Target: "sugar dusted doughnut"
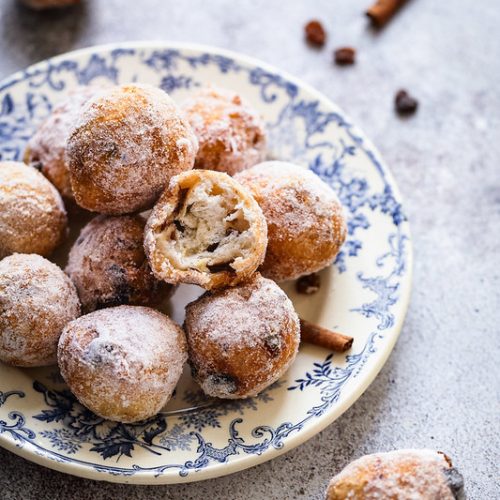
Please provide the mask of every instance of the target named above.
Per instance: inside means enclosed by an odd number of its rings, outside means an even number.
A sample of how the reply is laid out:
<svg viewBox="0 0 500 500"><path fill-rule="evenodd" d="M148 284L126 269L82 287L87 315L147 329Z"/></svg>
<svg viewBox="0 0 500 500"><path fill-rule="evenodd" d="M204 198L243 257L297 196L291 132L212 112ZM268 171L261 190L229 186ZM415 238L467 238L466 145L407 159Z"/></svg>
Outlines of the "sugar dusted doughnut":
<svg viewBox="0 0 500 500"><path fill-rule="evenodd" d="M121 306L99 310L81 317L67 325L60 338L58 350L58 360L62 375L71 390L82 404L101 417L120 422L134 422L148 418L158 413L170 398L180 377L187 357L185 336L181 328L169 318L155 310L137 306Z"/></svg>
<svg viewBox="0 0 500 500"><path fill-rule="evenodd" d="M152 207L172 176L193 167L197 148L197 141L188 123L180 117L177 107L170 97L160 89L146 84L127 84L104 90L85 104L68 141L67 150L72 188L77 204L89 210L109 214L121 214L137 212Z"/></svg>
<svg viewBox="0 0 500 500"><path fill-rule="evenodd" d="M73 199L68 165L66 159L66 146L69 135L83 106L101 87L95 86L76 87L70 91L66 99L56 105L49 116L41 125L30 140L26 151L25 160L30 165L40 169L43 174L53 183L63 197L67 199Z"/></svg>
<svg viewBox="0 0 500 500"><path fill-rule="evenodd" d="M145 248L153 271L157 277L171 283L193 283L209 289L235 285L251 276L263 260L267 241L267 227L262 211L247 190L225 173L203 170L193 170L174 177L153 210L148 220L145 233Z"/></svg>
<svg viewBox="0 0 500 500"><path fill-rule="evenodd" d="M171 294L173 287L154 277L144 252L143 237L145 222L143 218L137 215L127 216L109 216L99 215L89 222L82 230L70 252L66 271L75 284L85 313L101 308L126 304L133 305L156 305Z"/></svg>
<svg viewBox="0 0 500 500"><path fill-rule="evenodd" d="M450 500L463 498L463 479L459 472L452 466L452 462L443 452L425 450L401 450L364 456L351 463L332 479L327 489L326 500L343 500L348 498L354 500L402 499L436 500Z"/></svg>
<svg viewBox="0 0 500 500"><path fill-rule="evenodd" d="M34 254L15 254L0 260L0 360L11 365L29 367L49 365L55 363L58 340L64 326L80 315L80 303L74 285L61 269L41 256Z"/></svg>
<svg viewBox="0 0 500 500"><path fill-rule="evenodd" d="M45 256L49 255L64 238L66 234L67 224L67 217L63 202L59 194L52 184L38 171L19 162L8 162L0 162L0 259L15 252L24 253L35 253Z"/></svg>
<svg viewBox="0 0 500 500"><path fill-rule="evenodd" d="M219 89L209 87L201 89L193 93L181 106L199 141L199 148L195 164L196 168L215 170L225 172L231 175L263 161L265 157L266 139L263 121L254 109L237 94L229 90Z"/></svg>
<svg viewBox="0 0 500 500"><path fill-rule="evenodd" d="M262 274L276 281L290 280L321 270L332 263L345 240L347 231L341 204L333 190L311 171L291 163L276 161L268 161L255 166L236 175L235 178L250 190L264 212L268 226L268 245L265 260L261 268Z"/></svg>
<svg viewBox="0 0 500 500"><path fill-rule="evenodd" d="M212 293L208 292L187 306L184 326L188 340L189 358L193 376L207 395L223 398L244 398L256 395L283 375L297 355L300 338L299 320L291 302L283 291L272 281L264 278L257 273L252 280L241 285Z"/></svg>

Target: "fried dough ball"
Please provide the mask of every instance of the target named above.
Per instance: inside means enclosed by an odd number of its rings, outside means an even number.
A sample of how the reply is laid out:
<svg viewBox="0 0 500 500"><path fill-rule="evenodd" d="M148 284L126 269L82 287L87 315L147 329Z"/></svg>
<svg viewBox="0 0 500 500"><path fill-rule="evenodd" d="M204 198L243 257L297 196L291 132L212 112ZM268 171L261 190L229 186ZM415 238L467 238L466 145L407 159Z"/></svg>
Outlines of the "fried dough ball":
<svg viewBox="0 0 500 500"><path fill-rule="evenodd" d="M197 150L197 141L188 123L180 117L177 107L171 98L160 89L146 84L127 84L104 90L85 104L68 141L67 150L72 189L77 203L88 210L115 215L136 212L151 208L173 175L192 168Z"/></svg>
<svg viewBox="0 0 500 500"><path fill-rule="evenodd" d="M70 91L66 99L56 105L49 116L41 125L29 141L25 156L25 161L32 166L39 169L54 185L65 199L72 200L73 196L70 180L69 169L66 159L66 146L69 136L83 106L101 88L96 86L88 86L84 87L78 87Z"/></svg>
<svg viewBox="0 0 500 500"><path fill-rule="evenodd" d="M0 163L0 259L15 252L24 253L35 253L45 256L49 255L64 239L67 229L67 217L63 202L59 194L52 184L37 170L22 163L6 161Z"/></svg>
<svg viewBox="0 0 500 500"><path fill-rule="evenodd" d="M208 292L187 306L184 327L188 338L189 359L194 379L199 383L205 393L210 396L233 399L255 396L282 376L294 360L298 350L300 338L299 320L291 302L283 291L272 281L257 274L245 284L212 293Z"/></svg>
<svg viewBox="0 0 500 500"><path fill-rule="evenodd" d="M199 141L199 149L195 163L196 168L215 170L225 172L232 175L265 160L266 139L264 125L262 119L252 107L236 93L228 90L208 87L199 90L191 95L181 106Z"/></svg>
<svg viewBox="0 0 500 500"><path fill-rule="evenodd" d="M170 398L181 375L187 357L185 336L181 328L168 317L153 309L137 306L121 306L100 310L83 316L67 325L60 338L58 350L58 360L62 375L71 390L82 404L101 417L119 422L134 422L151 417L158 413Z"/></svg>
<svg viewBox="0 0 500 500"><path fill-rule="evenodd" d="M26 6L35 10L41 10L55 8L59 8L66 7L78 4L82 1L80 0L20 0L22 4Z"/></svg>
<svg viewBox="0 0 500 500"><path fill-rule="evenodd" d="M463 479L459 472L452 466L452 462L443 452L425 450L401 450L364 456L351 463L332 479L327 489L326 500L343 500L348 498L353 500L404 499L435 500L451 500L463 497Z"/></svg>
<svg viewBox="0 0 500 500"><path fill-rule="evenodd" d="M203 170L193 170L174 177L153 210L147 222L145 233L145 247L154 275L170 283L193 283L208 289L232 286L250 277L263 261L267 242L267 227L262 211L246 189L225 173Z"/></svg>
<svg viewBox="0 0 500 500"><path fill-rule="evenodd" d="M265 260L260 270L263 275L276 281L290 280L319 271L332 263L346 238L347 230L341 204L333 190L311 171L291 163L276 161L268 161L255 166L236 175L236 179L249 189L262 209L268 225L268 245Z"/></svg>
<svg viewBox="0 0 500 500"><path fill-rule="evenodd" d="M0 260L0 361L16 366L31 367L55 364L58 339L65 325L80 315L80 305L75 286L59 267L37 254L15 254Z"/></svg>
<svg viewBox="0 0 500 500"><path fill-rule="evenodd" d="M143 218L137 215L127 216L109 216L99 215L89 222L82 230L70 252L66 272L76 285L84 314L101 308L126 304L133 305L157 305L171 294L173 287L154 277L144 252L143 237L145 222Z"/></svg>

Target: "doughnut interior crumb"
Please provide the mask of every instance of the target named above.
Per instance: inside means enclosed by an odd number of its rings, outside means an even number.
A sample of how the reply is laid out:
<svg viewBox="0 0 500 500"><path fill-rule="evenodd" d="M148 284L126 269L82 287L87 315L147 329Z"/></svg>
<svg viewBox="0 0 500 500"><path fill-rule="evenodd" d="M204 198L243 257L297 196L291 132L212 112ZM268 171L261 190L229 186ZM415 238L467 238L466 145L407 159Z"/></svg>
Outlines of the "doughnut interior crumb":
<svg viewBox="0 0 500 500"><path fill-rule="evenodd" d="M189 185L181 185L177 204L171 216L157 237L159 251L179 270L195 270L206 273L215 273L223 271L238 272L245 259L250 257L255 245L256 234L251 229L255 216L246 205L244 200L229 182L217 178L217 185L211 178L197 178L193 183L192 179Z"/></svg>

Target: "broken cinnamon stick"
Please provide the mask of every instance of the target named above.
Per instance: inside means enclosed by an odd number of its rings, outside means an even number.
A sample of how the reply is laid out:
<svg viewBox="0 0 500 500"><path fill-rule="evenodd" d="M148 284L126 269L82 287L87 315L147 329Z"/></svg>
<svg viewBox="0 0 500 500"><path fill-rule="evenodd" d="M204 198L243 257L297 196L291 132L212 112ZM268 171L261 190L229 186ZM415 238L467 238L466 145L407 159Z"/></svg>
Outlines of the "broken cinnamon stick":
<svg viewBox="0 0 500 500"><path fill-rule="evenodd" d="M305 342L329 349L336 352L345 352L351 348L354 338L337 332L332 331L318 325L309 322L303 319L300 319L301 340Z"/></svg>
<svg viewBox="0 0 500 500"><path fill-rule="evenodd" d="M377 0L366 12L366 14L370 19L373 25L377 27L381 27L386 24L399 9L407 0Z"/></svg>

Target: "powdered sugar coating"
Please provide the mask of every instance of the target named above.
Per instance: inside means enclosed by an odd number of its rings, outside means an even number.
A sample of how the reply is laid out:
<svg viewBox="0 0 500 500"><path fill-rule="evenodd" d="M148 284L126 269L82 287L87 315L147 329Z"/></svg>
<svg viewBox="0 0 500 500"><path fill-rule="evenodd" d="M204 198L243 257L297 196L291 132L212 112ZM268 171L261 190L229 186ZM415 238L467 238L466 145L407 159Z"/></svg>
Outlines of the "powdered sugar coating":
<svg viewBox="0 0 500 500"><path fill-rule="evenodd" d="M334 191L311 171L294 164L280 161L267 161L237 174L235 178L249 189L262 209L268 225L268 245L265 260L260 269L263 275L277 281L293 279L318 271L331 264L335 258L347 235L347 229L342 207Z"/></svg>
<svg viewBox="0 0 500 500"><path fill-rule="evenodd" d="M157 277L171 283L194 283L208 289L232 286L249 278L263 261L267 242L267 226L262 211L247 189L225 173L203 170L191 170L174 177L154 208L146 225L144 245L153 271Z"/></svg>
<svg viewBox="0 0 500 500"><path fill-rule="evenodd" d="M80 313L80 304L76 290L70 279L54 264L37 254L13 254L0 261L0 360L13 365L28 367L55 364L58 339L65 325L70 321L78 317Z"/></svg>
<svg viewBox="0 0 500 500"><path fill-rule="evenodd" d="M37 168L41 168L42 173L54 184L64 198L73 199L70 180L69 169L66 159L66 147L67 141L81 110L83 106L100 88L96 86L76 87L70 91L67 97L53 108L51 114L41 125L28 143L25 160L31 165Z"/></svg>
<svg viewBox="0 0 500 500"><path fill-rule="evenodd" d="M45 256L49 255L61 242L66 235L67 225L67 217L63 202L58 192L50 182L37 170L22 163L21 162L0 162L0 258L16 252L25 253L35 253Z"/></svg>
<svg viewBox="0 0 500 500"><path fill-rule="evenodd" d="M256 111L243 99L237 94L229 90L211 87L207 87L194 92L181 106L184 114L190 123L198 139L199 149L195 164L196 168L215 170L233 175L264 160L266 148L266 137L263 121Z"/></svg>
<svg viewBox="0 0 500 500"><path fill-rule="evenodd" d="M119 214L132 213L151 208L173 175L192 168L197 150L197 141L188 123L181 117L173 100L161 89L145 84L126 84L102 91L85 104L68 141L67 152L72 187L77 204L89 210L109 214Z"/></svg>
<svg viewBox="0 0 500 500"><path fill-rule="evenodd" d="M283 291L272 281L257 274L248 283L213 293L209 292L187 306L186 311L185 327L189 349L189 358L194 377L207 395L224 398L244 398L256 395L283 375L296 357L300 339L299 328L299 320L291 302Z"/></svg>
<svg viewBox="0 0 500 500"><path fill-rule="evenodd" d="M187 357L185 336L181 328L165 315L153 309L137 306L120 306L101 310L83 316L67 325L59 339L58 360L62 375L72 391L81 403L98 415L111 420L126 422L138 421L157 414L171 396L180 377Z"/></svg>
<svg viewBox="0 0 500 500"><path fill-rule="evenodd" d="M451 461L443 453L430 450L398 450L390 452L368 455L361 457L350 464L332 479L327 489L326 500L342 500L346 499L359 500L395 499L400 500L452 500L460 497L460 476L452 466Z"/></svg>
<svg viewBox="0 0 500 500"><path fill-rule="evenodd" d="M99 215L90 221L81 231L70 252L66 271L75 284L85 313L102 308L126 304L133 305L156 305L171 294L173 287L154 277L144 252L143 239L145 220L138 215L126 216L107 216Z"/></svg>

